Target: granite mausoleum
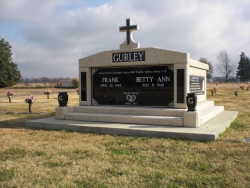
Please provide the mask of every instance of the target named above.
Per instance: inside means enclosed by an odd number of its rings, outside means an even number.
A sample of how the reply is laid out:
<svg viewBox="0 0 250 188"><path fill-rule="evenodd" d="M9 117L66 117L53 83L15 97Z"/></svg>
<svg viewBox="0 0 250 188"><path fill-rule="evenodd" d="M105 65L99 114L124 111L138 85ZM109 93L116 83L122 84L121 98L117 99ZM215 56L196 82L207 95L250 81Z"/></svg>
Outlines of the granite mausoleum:
<svg viewBox="0 0 250 188"><path fill-rule="evenodd" d="M118 110L131 111L135 110L144 111L149 111L160 110L169 112L171 118L167 119L162 119L161 125L187 126L196 127L200 125L198 112L189 112L193 118L187 118L190 122L180 121L179 115L183 117L186 112L187 104L186 97L188 93L196 93L196 102L199 103L206 100L206 72L208 69L208 65L191 59L189 53L180 52L154 48L139 48L139 43L135 43L132 38L132 31L139 29L138 25L131 25L130 19L126 19L126 26L120 27L120 31L126 31L126 39L124 43L120 45L120 50L105 51L79 60L80 90L80 107L75 107L75 109L97 109L106 111L107 109L114 110L114 114L110 115L110 119L104 121L113 122L118 122L112 117ZM146 116L145 121L131 121L131 123L155 124L155 122L148 121ZM123 123L127 123L126 117L121 117L119 122ZM125 115L126 113L122 111L120 115ZM101 121L98 117L90 119L95 119ZM188 100L193 103L193 99ZM220 112L224 108L220 107ZM177 118L172 118L174 114Z"/></svg>
<svg viewBox="0 0 250 188"><path fill-rule="evenodd" d="M65 106L56 108L56 114L54 126L45 125L40 124L36 127L43 127L51 129L62 129L82 131L99 133L104 134L111 134L145 136L177 138L186 138L196 140L215 140L218 135L236 118L238 112L225 112L223 106L214 106L214 101L206 101L206 72L209 68L208 65L191 59L189 53L168 50L150 47L151 48L140 48L139 43L135 43L132 38L132 31L138 30L140 26L132 25L131 19L126 19L126 25L120 27L120 32L126 32L126 40L120 45L120 49L116 50L105 51L83 58L79 60L79 74L80 86L79 105L72 108ZM215 123L224 118L223 122ZM27 125L33 127L30 121ZM197 129L196 133L192 128ZM66 123L70 121L75 123ZM170 127L179 127L174 129Z"/></svg>

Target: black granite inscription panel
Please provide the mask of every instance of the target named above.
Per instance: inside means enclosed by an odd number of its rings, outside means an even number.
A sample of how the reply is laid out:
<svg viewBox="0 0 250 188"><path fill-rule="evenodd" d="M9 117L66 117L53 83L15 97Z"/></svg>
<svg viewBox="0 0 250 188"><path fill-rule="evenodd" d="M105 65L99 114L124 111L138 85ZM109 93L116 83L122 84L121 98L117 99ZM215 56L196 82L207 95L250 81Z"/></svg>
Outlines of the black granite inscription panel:
<svg viewBox="0 0 250 188"><path fill-rule="evenodd" d="M86 101L87 99L86 83L86 72L81 72L81 101Z"/></svg>
<svg viewBox="0 0 250 188"><path fill-rule="evenodd" d="M204 82L204 77L194 76L190 76L190 93L196 93L198 95L204 94L205 83Z"/></svg>
<svg viewBox="0 0 250 188"><path fill-rule="evenodd" d="M92 105L125 105L148 106L162 106L173 107L174 93L173 88L174 76L173 69L173 65L168 65L164 66L139 67L111 68L92 68Z"/></svg>
<svg viewBox="0 0 250 188"><path fill-rule="evenodd" d="M185 96L184 93L184 69L177 69L177 103L184 103Z"/></svg>

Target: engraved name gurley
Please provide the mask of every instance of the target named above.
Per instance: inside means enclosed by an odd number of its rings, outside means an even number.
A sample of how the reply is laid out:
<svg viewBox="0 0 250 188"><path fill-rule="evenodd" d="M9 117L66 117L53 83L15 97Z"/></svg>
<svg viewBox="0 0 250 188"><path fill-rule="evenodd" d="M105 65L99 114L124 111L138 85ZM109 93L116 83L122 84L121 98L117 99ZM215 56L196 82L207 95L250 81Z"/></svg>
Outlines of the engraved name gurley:
<svg viewBox="0 0 250 188"><path fill-rule="evenodd" d="M112 56L112 61L113 63L122 62L132 62L141 61L145 61L145 51L140 51L142 52L134 52L118 53L113 53Z"/></svg>

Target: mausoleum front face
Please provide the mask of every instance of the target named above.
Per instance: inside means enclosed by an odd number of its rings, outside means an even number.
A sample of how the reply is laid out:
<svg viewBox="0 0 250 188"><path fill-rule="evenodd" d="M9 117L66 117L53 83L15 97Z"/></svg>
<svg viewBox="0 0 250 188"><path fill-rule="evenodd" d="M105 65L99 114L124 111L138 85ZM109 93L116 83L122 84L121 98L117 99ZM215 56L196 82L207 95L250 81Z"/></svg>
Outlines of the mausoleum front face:
<svg viewBox="0 0 250 188"><path fill-rule="evenodd" d="M125 49L105 51L79 60L80 88L80 105L108 105L131 106L160 106L168 108L186 108L186 99L187 93L196 93L198 102L206 100L206 70L208 69L208 65L190 59L188 53L184 53L154 48L139 48L137 49Z"/></svg>
<svg viewBox="0 0 250 188"><path fill-rule="evenodd" d="M116 50L105 51L83 58L79 60L80 94L80 105L90 105L97 106L101 105L120 106L150 106L170 108L187 108L186 99L187 93L197 93L197 102L206 100L206 70L208 70L208 65L189 58L189 53L180 52L154 48L139 48L139 44L132 41L132 31L138 29L136 25L130 25L130 19L127 19L126 26L120 27L120 31L126 31L127 33L125 42L120 45L120 49Z"/></svg>

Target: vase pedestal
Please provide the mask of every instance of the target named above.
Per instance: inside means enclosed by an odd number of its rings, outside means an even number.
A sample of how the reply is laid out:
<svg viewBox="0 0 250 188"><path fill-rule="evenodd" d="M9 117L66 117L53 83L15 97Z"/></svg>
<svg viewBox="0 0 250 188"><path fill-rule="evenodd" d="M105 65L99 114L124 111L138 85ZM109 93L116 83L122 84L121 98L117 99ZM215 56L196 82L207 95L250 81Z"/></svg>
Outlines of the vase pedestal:
<svg viewBox="0 0 250 188"><path fill-rule="evenodd" d="M70 113L71 112L71 108L69 107L56 107L56 118L59 119L65 119L65 115L66 113Z"/></svg>

